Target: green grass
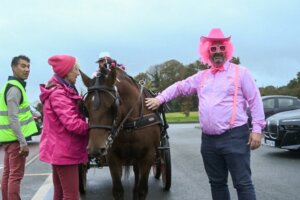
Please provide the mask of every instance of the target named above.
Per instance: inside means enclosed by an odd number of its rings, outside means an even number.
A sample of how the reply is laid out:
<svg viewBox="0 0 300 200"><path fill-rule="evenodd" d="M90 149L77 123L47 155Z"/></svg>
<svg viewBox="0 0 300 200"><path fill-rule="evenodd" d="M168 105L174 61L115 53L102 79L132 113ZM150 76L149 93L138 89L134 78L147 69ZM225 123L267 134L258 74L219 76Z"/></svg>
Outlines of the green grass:
<svg viewBox="0 0 300 200"><path fill-rule="evenodd" d="M187 118L183 113L183 112L166 113L166 118L168 123L197 123L198 121L198 112L194 111L196 112L190 112L189 116Z"/></svg>

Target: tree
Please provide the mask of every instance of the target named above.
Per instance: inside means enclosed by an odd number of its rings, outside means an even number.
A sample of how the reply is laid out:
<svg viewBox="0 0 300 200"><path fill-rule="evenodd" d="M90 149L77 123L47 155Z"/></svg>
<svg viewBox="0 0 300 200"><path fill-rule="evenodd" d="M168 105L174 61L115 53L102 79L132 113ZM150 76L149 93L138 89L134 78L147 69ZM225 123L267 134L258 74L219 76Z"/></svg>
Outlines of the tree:
<svg viewBox="0 0 300 200"><path fill-rule="evenodd" d="M298 72L297 75L297 77L293 79L285 86L278 87L270 86L260 88L260 91L262 96L269 95L277 95L275 94L282 95L286 95L295 96L299 98L300 98L300 72Z"/></svg>
<svg viewBox="0 0 300 200"><path fill-rule="evenodd" d="M234 57L229 61L232 63L239 65L241 63L239 57Z"/></svg>
<svg viewBox="0 0 300 200"><path fill-rule="evenodd" d="M181 105L181 110L185 115L187 117L189 116L191 109L192 111L193 105L193 96L188 96L184 98L184 100Z"/></svg>

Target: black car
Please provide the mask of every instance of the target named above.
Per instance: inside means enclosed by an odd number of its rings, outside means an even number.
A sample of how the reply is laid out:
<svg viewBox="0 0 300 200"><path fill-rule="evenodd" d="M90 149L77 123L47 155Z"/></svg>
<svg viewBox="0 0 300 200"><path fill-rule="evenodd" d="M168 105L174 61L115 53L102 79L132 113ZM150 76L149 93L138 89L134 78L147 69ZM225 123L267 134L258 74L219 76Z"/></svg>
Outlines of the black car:
<svg viewBox="0 0 300 200"><path fill-rule="evenodd" d="M285 149L287 149L291 151L300 151L300 109L289 111L279 113L272 116L266 119L267 125L266 123L266 127L264 131L264 144L270 146Z"/></svg>
<svg viewBox="0 0 300 200"><path fill-rule="evenodd" d="M291 110L300 109L300 100L296 97L292 96L280 95L272 95L268 96L263 96L262 98L265 116L265 118L269 118L268 117L277 113Z"/></svg>
<svg viewBox="0 0 300 200"><path fill-rule="evenodd" d="M269 95L267 96L262 96L263 105L265 116L265 118L267 118L277 113L278 113L291 110L300 109L300 101L297 97L284 95ZM252 126L251 121L252 121L251 114L249 108L247 109L248 117L248 122L250 127Z"/></svg>

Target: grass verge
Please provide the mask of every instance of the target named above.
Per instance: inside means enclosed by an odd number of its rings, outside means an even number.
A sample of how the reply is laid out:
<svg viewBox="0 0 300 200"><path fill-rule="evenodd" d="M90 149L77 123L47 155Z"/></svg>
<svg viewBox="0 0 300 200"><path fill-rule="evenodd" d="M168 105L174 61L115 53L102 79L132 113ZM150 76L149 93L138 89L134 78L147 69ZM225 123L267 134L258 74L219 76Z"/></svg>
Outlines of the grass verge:
<svg viewBox="0 0 300 200"><path fill-rule="evenodd" d="M184 113L180 112L166 113L166 118L168 123L197 123L198 121L198 112L196 111L194 112L190 112L188 118L187 115L186 117Z"/></svg>

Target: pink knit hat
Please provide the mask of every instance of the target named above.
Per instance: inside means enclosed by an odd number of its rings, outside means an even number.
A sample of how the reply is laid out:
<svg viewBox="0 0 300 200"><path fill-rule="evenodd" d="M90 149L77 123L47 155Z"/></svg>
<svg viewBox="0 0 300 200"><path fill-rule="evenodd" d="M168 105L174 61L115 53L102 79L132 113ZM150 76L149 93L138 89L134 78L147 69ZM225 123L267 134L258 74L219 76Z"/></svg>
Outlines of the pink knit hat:
<svg viewBox="0 0 300 200"><path fill-rule="evenodd" d="M73 68L76 62L76 58L72 56L68 55L55 55L51 57L48 60L49 65L51 65L55 74L56 74L61 77L65 77L68 72Z"/></svg>

